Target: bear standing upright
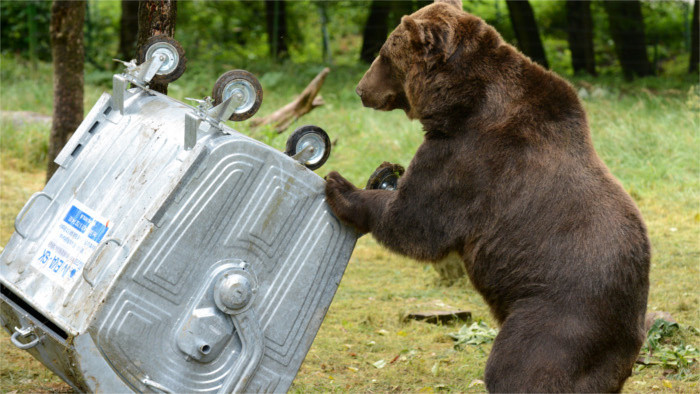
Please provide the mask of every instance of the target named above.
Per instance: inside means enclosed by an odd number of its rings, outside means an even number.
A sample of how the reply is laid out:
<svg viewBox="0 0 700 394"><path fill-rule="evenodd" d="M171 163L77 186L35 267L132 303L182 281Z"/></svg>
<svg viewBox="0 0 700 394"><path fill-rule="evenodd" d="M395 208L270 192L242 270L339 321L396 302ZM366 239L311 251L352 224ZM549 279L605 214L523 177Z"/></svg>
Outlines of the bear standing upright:
<svg viewBox="0 0 700 394"><path fill-rule="evenodd" d="M499 392L619 392L631 371L645 336L643 329L649 283L650 245L642 218L634 203L596 154L592 142L584 110L573 88L560 77L540 67L502 40L498 33L479 18L462 11L460 1L433 3L402 19L357 87L364 105L379 110L403 109L409 118L421 121L426 135L395 191L358 189L335 171L327 176L326 196L331 208L340 219L364 233L369 232L386 247L419 260L437 261L456 251L462 259L472 283L483 296L501 327L486 365L485 378L488 390Z"/></svg>

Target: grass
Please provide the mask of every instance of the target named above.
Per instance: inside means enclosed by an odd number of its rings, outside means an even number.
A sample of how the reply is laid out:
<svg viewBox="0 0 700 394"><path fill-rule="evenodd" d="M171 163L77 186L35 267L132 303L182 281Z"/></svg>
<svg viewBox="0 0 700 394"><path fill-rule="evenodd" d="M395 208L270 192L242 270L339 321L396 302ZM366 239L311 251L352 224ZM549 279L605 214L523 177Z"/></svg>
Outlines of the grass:
<svg viewBox="0 0 700 394"><path fill-rule="evenodd" d="M406 311L455 308L471 310L474 318L491 328L497 327L482 299L465 279L448 286L441 283L433 268L387 252L369 237L360 238L336 295L314 343L291 388L295 392L322 391L375 391L430 392L439 390L484 392L483 372L491 344L463 345L456 351L451 335L459 332L459 325L435 325L418 322L403 323L400 317ZM700 327L700 295L697 289L700 277L700 88L685 77L670 76L644 79L629 83L614 78L574 79L574 85L588 94L585 102L597 151L638 204L647 223L653 247L649 309L669 311L682 327L684 344L700 348L700 336L689 327ZM314 123L327 130L335 144L328 163L318 171L321 176L333 169L339 171L361 186L377 165L385 160L407 165L422 139L421 127L398 112L381 113L362 108L353 91L364 67L334 67L321 92L327 104L311 112L291 127ZM5 116L0 121L0 246L5 245L11 234L14 217L30 195L42 188L48 126L34 123L17 124ZM33 73L23 72L31 66L4 55L0 72L0 109L4 111L32 111L51 115L51 67L39 63ZM27 392L64 390L69 389L29 355L14 348L4 332L0 336L0 392L14 391ZM260 77L266 95L260 114L267 114L291 100L322 67L315 65L254 65L249 69ZM639 365L623 390L627 392L661 391L698 392L698 360L680 377L669 363ZM206 96L218 75L231 66L215 66L191 60L186 75L170 86L169 94L178 99ZM252 129L244 122L233 127L281 150L289 133L278 135L268 128ZM87 71L86 112L102 92L110 89L108 76ZM659 340L659 349L670 352L678 343Z"/></svg>

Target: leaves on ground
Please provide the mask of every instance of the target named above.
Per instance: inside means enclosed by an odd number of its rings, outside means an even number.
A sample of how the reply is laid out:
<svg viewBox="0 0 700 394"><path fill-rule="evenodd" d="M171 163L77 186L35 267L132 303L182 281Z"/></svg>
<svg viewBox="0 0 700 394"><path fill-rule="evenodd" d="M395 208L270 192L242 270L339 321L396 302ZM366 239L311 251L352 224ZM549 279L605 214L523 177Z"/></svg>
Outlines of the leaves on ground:
<svg viewBox="0 0 700 394"><path fill-rule="evenodd" d="M457 342L453 345L455 349L460 349L464 345L479 345L492 342L495 338L498 332L497 329L491 328L483 321L480 320L468 326L466 324L462 326L458 332L448 334Z"/></svg>
<svg viewBox="0 0 700 394"><path fill-rule="evenodd" d="M660 365L669 379L698 379L697 362L700 357L700 351L694 346L686 343L688 337L700 335L697 329L691 326L682 326L675 322L671 322L660 318L655 320L648 332L646 340L642 348L640 357L637 362L642 365L638 369L653 365ZM666 384L667 380L663 384L668 388L671 388Z"/></svg>

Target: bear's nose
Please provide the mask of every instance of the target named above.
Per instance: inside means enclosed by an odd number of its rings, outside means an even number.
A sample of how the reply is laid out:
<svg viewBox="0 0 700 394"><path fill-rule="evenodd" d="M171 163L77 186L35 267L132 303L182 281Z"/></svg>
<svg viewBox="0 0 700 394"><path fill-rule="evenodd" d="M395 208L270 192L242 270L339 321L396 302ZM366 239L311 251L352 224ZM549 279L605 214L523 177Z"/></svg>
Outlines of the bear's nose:
<svg viewBox="0 0 700 394"><path fill-rule="evenodd" d="M356 91L356 92L358 96L362 97L363 92L359 85L358 85L355 91Z"/></svg>

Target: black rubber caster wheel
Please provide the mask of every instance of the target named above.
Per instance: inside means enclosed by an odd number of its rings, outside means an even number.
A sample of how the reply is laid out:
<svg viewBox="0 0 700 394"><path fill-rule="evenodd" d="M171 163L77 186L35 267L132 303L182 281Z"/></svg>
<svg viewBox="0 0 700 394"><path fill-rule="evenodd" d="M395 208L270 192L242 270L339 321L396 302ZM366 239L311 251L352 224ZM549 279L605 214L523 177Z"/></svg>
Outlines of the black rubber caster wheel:
<svg viewBox="0 0 700 394"><path fill-rule="evenodd" d="M153 82L162 83L169 83L178 79L184 72L186 68L186 59L184 51L180 44L171 37L164 35L158 35L150 38L147 41L139 50L138 61L140 65L153 56L161 55L165 55L165 61L151 81Z"/></svg>
<svg viewBox="0 0 700 394"><path fill-rule="evenodd" d="M243 100L236 109L229 119L233 121L243 121L253 116L261 106L263 98L263 92L261 84L255 76L249 72L244 70L231 70L221 75L217 80L212 91L213 104L216 106L226 100L233 95L238 95Z"/></svg>
<svg viewBox="0 0 700 394"><path fill-rule="evenodd" d="M312 125L305 125L295 130L287 140L285 153L290 156L294 157L301 153L306 147L312 147L313 151L309 153L310 157L304 159L300 162L312 170L320 168L327 160L330 154L331 148L331 143L328 135L322 128Z"/></svg>
<svg viewBox="0 0 700 394"><path fill-rule="evenodd" d="M404 172L404 168L400 165L387 163L385 163L375 170L373 174L370 176L365 189L369 190L371 189L392 190L396 190L398 187L398 181L400 177Z"/></svg>

